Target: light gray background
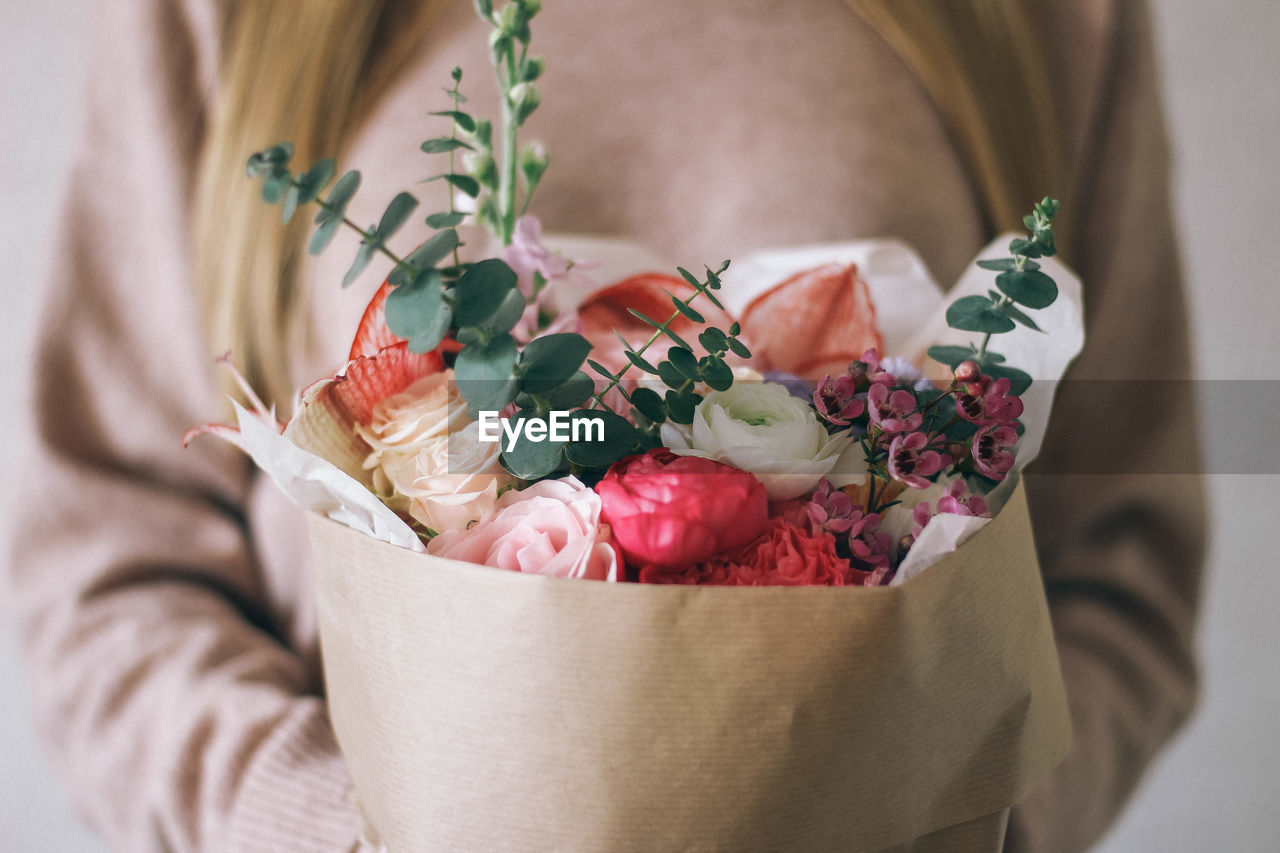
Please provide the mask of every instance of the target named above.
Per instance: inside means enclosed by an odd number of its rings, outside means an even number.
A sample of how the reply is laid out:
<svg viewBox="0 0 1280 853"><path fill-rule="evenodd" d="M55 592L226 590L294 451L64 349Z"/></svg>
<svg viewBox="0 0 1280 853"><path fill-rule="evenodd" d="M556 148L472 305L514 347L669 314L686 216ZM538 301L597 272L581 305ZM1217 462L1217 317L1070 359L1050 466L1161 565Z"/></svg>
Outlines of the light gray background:
<svg viewBox="0 0 1280 853"><path fill-rule="evenodd" d="M1280 379L1280 259L1275 252L1280 216L1280 50L1280 3L1270 0L1206 3L1199 0L1157 0L1156 16L1175 148L1179 158L1178 208L1190 285L1196 350L1206 378ZM1154 768L1126 816L1100 848L1107 853L1126 851L1280 851L1280 666L1276 636L1280 581L1274 536L1278 476L1216 476L1208 478L1215 522L1201 636L1205 689L1196 719ZM0 268L0 413L11 414L21 365L17 342L25 332L41 247L57 235L48 233L55 186L67 153L70 112L79 77L84 0L0 0ZM33 740L23 675L8 627L0 625L0 852L81 853L104 850L80 825ZM1228 411L1203 413L1210 442L1214 417L1232 417ZM5 446L9 418L0 416L0 449Z"/></svg>

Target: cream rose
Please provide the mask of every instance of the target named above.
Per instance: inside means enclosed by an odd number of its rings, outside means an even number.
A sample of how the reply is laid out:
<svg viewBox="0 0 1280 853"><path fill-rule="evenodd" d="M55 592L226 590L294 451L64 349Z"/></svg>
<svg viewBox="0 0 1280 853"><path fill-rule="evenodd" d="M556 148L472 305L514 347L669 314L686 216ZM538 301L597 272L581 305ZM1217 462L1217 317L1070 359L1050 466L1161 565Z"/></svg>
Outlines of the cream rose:
<svg viewBox="0 0 1280 853"><path fill-rule="evenodd" d="M662 425L661 436L664 444L677 454L704 456L754 474L763 482L770 500L786 500L808 494L816 487L820 479L830 473L851 441L847 434L828 435L809 403L791 396L781 384L740 381L724 392L710 391L697 406L691 426Z"/></svg>
<svg viewBox="0 0 1280 853"><path fill-rule="evenodd" d="M404 391L383 400L375 406L371 423L357 430L372 449L363 466L372 472L373 491L394 509L406 513L425 526L437 532L464 528L493 508L501 488L515 481L499 464L500 444L479 441L477 425L467 418L465 404L451 389L451 370L424 377Z"/></svg>
<svg viewBox="0 0 1280 853"><path fill-rule="evenodd" d="M432 539L426 550L433 555L515 571L553 576L618 581L619 569L617 555L612 544L610 527L601 521L601 498L574 477L561 479L540 481L521 491L506 491L487 514L469 529L446 532Z"/></svg>

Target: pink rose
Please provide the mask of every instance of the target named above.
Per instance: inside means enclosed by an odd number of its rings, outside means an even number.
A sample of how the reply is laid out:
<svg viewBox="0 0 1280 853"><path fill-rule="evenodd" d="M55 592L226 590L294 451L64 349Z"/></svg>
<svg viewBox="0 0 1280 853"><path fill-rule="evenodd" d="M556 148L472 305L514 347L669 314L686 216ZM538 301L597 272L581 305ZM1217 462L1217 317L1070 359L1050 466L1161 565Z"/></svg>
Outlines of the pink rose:
<svg viewBox="0 0 1280 853"><path fill-rule="evenodd" d="M543 575L613 581L619 579L617 555L611 542L609 525L601 523L601 499L574 477L559 480L543 480L521 491L511 490L502 495L491 510L468 529L448 531L433 538L427 545L428 553L436 556L510 570Z"/></svg>
<svg viewBox="0 0 1280 853"><path fill-rule="evenodd" d="M691 565L743 546L763 533L768 524L768 505L764 485L753 475L713 460L692 456L680 456L662 447L636 456L626 457L615 464L595 488L603 503L603 518L613 527L613 535L628 563L634 566L652 565L674 567Z"/></svg>

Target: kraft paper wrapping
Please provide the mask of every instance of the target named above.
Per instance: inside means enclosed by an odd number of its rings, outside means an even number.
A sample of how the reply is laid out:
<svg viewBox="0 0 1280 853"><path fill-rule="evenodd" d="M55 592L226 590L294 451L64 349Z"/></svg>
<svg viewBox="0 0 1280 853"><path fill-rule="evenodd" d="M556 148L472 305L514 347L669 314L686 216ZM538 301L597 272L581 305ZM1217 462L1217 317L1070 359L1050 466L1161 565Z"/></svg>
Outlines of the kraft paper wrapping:
<svg viewBox="0 0 1280 853"><path fill-rule="evenodd" d="M616 584L525 575L446 560L395 547L312 513L310 523L329 710L369 828L390 851L757 851L1000 850L1010 806L1065 755L1070 739L1066 702L1021 484L1002 512L956 552L900 586L879 588L726 588Z"/></svg>

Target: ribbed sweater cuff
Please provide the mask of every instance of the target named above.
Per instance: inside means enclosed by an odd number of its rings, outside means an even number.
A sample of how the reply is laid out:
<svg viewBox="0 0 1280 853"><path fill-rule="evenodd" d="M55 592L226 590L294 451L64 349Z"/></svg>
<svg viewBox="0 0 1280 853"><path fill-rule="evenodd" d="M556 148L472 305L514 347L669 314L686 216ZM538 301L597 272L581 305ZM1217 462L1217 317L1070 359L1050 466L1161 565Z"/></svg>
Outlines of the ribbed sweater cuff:
<svg viewBox="0 0 1280 853"><path fill-rule="evenodd" d="M349 853L357 848L360 820L354 802L349 774L338 747L322 702L303 701L278 724L257 750L244 775L230 818L227 853Z"/></svg>

